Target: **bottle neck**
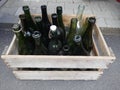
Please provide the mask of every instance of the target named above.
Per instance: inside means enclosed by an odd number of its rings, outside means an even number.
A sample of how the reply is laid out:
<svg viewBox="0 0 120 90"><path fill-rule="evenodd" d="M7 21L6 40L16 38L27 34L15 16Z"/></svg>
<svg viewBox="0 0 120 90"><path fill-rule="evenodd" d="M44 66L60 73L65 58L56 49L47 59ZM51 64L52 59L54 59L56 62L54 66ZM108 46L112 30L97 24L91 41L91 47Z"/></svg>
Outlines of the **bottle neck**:
<svg viewBox="0 0 120 90"><path fill-rule="evenodd" d="M42 20L46 22L47 21L49 21L47 13L47 10L46 9L42 9Z"/></svg>
<svg viewBox="0 0 120 90"><path fill-rule="evenodd" d="M52 16L52 22L54 26L55 24L58 28L58 21L57 14L56 16Z"/></svg>

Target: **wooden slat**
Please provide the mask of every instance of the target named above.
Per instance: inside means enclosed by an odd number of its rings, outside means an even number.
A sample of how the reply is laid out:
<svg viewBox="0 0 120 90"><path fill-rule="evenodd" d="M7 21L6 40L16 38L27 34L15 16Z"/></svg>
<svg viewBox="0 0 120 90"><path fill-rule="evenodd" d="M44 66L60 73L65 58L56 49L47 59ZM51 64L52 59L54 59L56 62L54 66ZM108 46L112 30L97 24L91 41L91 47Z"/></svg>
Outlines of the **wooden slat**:
<svg viewBox="0 0 120 90"><path fill-rule="evenodd" d="M12 40L7 51L5 55L9 55L12 51L13 53L16 48L16 43L15 45L16 41L16 36L14 35Z"/></svg>
<svg viewBox="0 0 120 90"><path fill-rule="evenodd" d="M29 56L22 55L24 56L18 55L16 55L12 57L11 55L9 56L5 56L5 58L3 56L1 57L5 59L4 61L8 64L6 65L8 65L12 68L25 68L23 67L31 68L29 67L36 68L105 68L103 69L107 68L107 66L108 64L114 62L112 61L113 57L109 58L111 57L106 57L98 56L100 57L94 56L86 56L88 57L84 56L58 56L60 57L56 56L33 56L27 55Z"/></svg>
<svg viewBox="0 0 120 90"><path fill-rule="evenodd" d="M103 75L103 72L101 71L13 71L13 72L18 79L25 80L97 80L102 73Z"/></svg>
<svg viewBox="0 0 120 90"><path fill-rule="evenodd" d="M99 45L103 53L103 55L105 55L106 57L106 55L110 56L111 55L109 49L103 36L102 33L97 25L95 23L94 29L97 35L98 39Z"/></svg>

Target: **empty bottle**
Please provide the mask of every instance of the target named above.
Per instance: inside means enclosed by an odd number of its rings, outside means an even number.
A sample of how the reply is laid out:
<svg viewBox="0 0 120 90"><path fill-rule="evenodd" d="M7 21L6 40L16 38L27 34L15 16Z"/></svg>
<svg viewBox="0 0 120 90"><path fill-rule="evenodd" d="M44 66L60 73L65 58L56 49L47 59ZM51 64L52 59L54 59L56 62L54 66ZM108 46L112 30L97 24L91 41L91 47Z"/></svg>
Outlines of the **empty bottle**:
<svg viewBox="0 0 120 90"><path fill-rule="evenodd" d="M58 36L57 31L57 27L55 25L51 25L50 28L49 37L51 40L50 39L48 50L49 48L49 54L52 55L57 55L59 51L60 51L62 47L62 43L61 42L57 37Z"/></svg>
<svg viewBox="0 0 120 90"><path fill-rule="evenodd" d="M89 17L88 20L87 28L86 29L82 39L83 43L84 46L86 50L90 53L93 47L93 41L92 36L93 28L95 24L96 20L95 17Z"/></svg>
<svg viewBox="0 0 120 90"><path fill-rule="evenodd" d="M50 28L51 23L50 22L48 18L47 11L47 6L46 5L42 5L41 7L42 15L42 29L43 27L42 31L42 35L44 38L43 42L46 47L48 47L49 39L48 35Z"/></svg>
<svg viewBox="0 0 120 90"><path fill-rule="evenodd" d="M56 10L58 17L58 21L59 27L61 27L64 33L64 38L66 38L66 35L65 26L63 22L63 14L62 16L63 11L62 6L57 6Z"/></svg>
<svg viewBox="0 0 120 90"><path fill-rule="evenodd" d="M36 31L36 26L31 15L30 11L29 6L23 6L23 9L26 20L26 23L28 27L30 32L33 33L31 32Z"/></svg>
<svg viewBox="0 0 120 90"><path fill-rule="evenodd" d="M70 28L69 32L67 36L67 42L71 48L72 43L73 45L73 40L76 33L77 23L77 18L72 18L71 21Z"/></svg>
<svg viewBox="0 0 120 90"><path fill-rule="evenodd" d="M35 41L35 46L34 55L46 55L47 53L47 49L42 42L41 37L41 33L38 31L34 31L32 35L32 36Z"/></svg>
<svg viewBox="0 0 120 90"><path fill-rule="evenodd" d="M77 55L88 56L89 54L85 48L84 47L82 43L82 37L79 35L75 35L74 38L74 44L71 46L74 47L72 51L73 51L72 54L73 55Z"/></svg>
<svg viewBox="0 0 120 90"><path fill-rule="evenodd" d="M54 13L51 15L52 19L52 24L57 26L57 30L58 36L57 35L58 39L62 42L62 46L64 44L65 40L65 35L63 34L65 34L63 29L59 26L58 22L58 18L56 13Z"/></svg>
<svg viewBox="0 0 120 90"><path fill-rule="evenodd" d="M14 24L12 28L14 33L15 33L16 36L18 41L18 54L21 55L25 55L29 53L29 52L26 47L28 47L26 45L26 41L24 35L22 31L22 29L21 29L19 24Z"/></svg>

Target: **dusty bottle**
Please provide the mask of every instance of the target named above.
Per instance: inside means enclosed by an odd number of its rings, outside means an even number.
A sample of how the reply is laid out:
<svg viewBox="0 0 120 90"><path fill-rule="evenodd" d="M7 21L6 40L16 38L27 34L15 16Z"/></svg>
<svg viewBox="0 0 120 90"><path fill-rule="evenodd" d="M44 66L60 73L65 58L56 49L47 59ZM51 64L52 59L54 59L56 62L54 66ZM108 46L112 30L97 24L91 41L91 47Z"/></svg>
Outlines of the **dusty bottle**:
<svg viewBox="0 0 120 90"><path fill-rule="evenodd" d="M29 6L23 6L23 9L26 20L26 25L27 23L28 28L31 33L36 30L36 26L32 18L30 11Z"/></svg>
<svg viewBox="0 0 120 90"><path fill-rule="evenodd" d="M19 24L14 24L12 28L14 33L15 33L16 36L18 41L18 54L20 55L24 55L28 54L28 51L26 47L27 47L26 44L24 35L22 31L22 29L21 29Z"/></svg>
<svg viewBox="0 0 120 90"><path fill-rule="evenodd" d="M96 20L95 17L89 17L88 20L88 24L82 39L83 43L84 46L86 50L90 53L93 47L93 41L92 36L93 28L95 24Z"/></svg>
<svg viewBox="0 0 120 90"><path fill-rule="evenodd" d="M77 23L77 18L72 18L71 21L70 28L69 32L67 36L67 42L70 47L71 47L72 43L73 45L73 40L76 33Z"/></svg>
<svg viewBox="0 0 120 90"><path fill-rule="evenodd" d="M57 29L58 37L57 35L58 39L62 42L62 46L64 44L65 40L64 34L64 30L59 26L58 22L58 18L56 13L54 13L51 15L52 19L52 24L55 25L56 25Z"/></svg>
<svg viewBox="0 0 120 90"><path fill-rule="evenodd" d="M49 43L48 50L49 48L49 54L52 55L57 55L61 48L62 48L62 44L61 41L56 37L58 36L57 31L57 27L55 25L51 25L50 27L49 38L51 39Z"/></svg>
<svg viewBox="0 0 120 90"><path fill-rule="evenodd" d="M57 6L56 10L58 17L58 21L59 27L61 27L64 33L64 38L66 38L66 35L65 26L63 22L63 14L62 16L63 11L62 6Z"/></svg>
<svg viewBox="0 0 120 90"><path fill-rule="evenodd" d="M43 27L42 31L42 35L44 38L43 42L46 47L48 47L49 39L48 35L50 28L51 23L50 22L48 18L47 11L47 6L46 5L42 5L41 7L42 15L42 29Z"/></svg>
<svg viewBox="0 0 120 90"><path fill-rule="evenodd" d="M88 56L89 54L85 48L84 47L82 41L82 37L79 35L75 35L74 38L74 43L72 47L74 47L72 54L75 55L77 55Z"/></svg>
<svg viewBox="0 0 120 90"><path fill-rule="evenodd" d="M47 49L42 42L41 37L41 33L38 31L34 31L32 35L32 36L35 41L35 46L34 55L46 55L48 50Z"/></svg>

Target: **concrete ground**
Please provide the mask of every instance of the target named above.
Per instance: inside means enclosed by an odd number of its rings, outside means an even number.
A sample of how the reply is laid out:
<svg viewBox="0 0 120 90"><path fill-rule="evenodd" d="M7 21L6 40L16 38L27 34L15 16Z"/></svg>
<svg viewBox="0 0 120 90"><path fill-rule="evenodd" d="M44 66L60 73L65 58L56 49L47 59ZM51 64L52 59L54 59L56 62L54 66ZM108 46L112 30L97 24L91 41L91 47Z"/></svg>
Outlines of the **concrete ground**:
<svg viewBox="0 0 120 90"><path fill-rule="evenodd" d="M22 11L21 9L23 5L29 5L31 9L31 13L34 13L39 14L40 12L40 5L45 4L47 4L49 8L48 11L48 13L55 12L55 7L58 5L62 5L64 9L64 13L67 14L75 14L77 6L81 3L84 3L86 6L85 14L95 14L97 19L97 24L101 27L107 28L108 31L110 27L111 28L114 28L112 29L118 28L119 32L117 34L111 35L104 35L106 41L108 45L109 46L110 46L115 54L116 58L116 60L114 63L110 64L108 69L104 71L104 74L96 81L23 81L16 79L12 72L12 70L8 68L1 58L0 59L0 90L120 90L120 8L119 10L120 3L117 3L116 0L8 0L8 1L5 5L0 8L0 55L1 55L4 48L4 47L9 45L12 39L13 35L13 34L11 31L11 24L5 24L8 23L16 23L18 20L18 15L23 12Z"/></svg>

